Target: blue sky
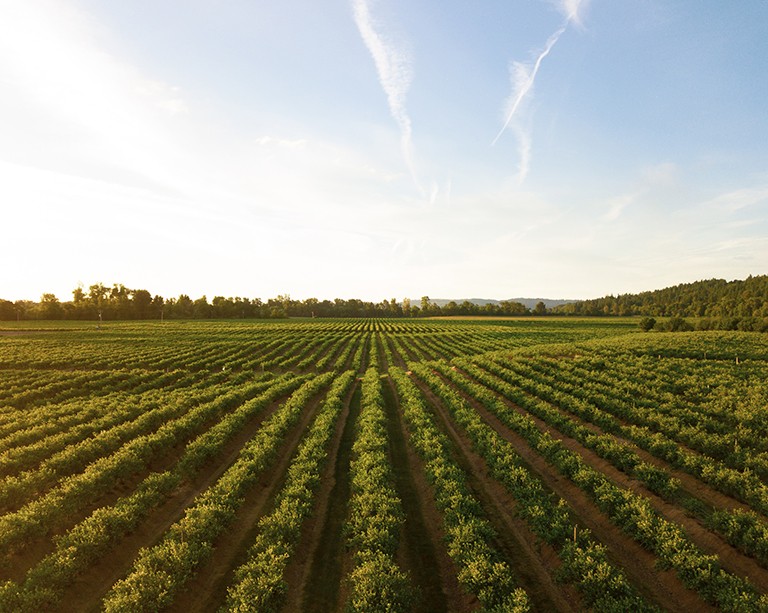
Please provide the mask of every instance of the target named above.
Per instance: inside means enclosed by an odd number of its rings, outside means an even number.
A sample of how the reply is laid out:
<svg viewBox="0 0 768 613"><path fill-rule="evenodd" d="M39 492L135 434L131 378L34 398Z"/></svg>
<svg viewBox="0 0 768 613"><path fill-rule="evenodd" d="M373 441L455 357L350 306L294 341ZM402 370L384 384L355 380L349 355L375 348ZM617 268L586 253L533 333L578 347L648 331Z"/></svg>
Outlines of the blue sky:
<svg viewBox="0 0 768 613"><path fill-rule="evenodd" d="M0 200L3 210L1 298L34 299L48 291L67 301L77 283L120 283L163 295L274 297L286 293L295 298L514 297L586 298L646 290L713 277L732 279L768 273L768 3L762 0L723 3L712 0L512 0L471 3L449 0L283 0L279 2L180 0L0 0Z"/></svg>

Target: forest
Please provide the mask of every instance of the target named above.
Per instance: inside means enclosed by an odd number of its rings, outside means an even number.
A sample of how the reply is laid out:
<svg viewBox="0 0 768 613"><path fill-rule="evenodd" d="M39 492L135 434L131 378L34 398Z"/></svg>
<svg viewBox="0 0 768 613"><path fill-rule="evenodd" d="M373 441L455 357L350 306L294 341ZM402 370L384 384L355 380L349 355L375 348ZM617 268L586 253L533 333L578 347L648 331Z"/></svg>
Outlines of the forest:
<svg viewBox="0 0 768 613"><path fill-rule="evenodd" d="M79 286L72 293L72 301L60 301L53 293L44 293L38 302L27 300L12 301L0 299L0 320L93 320L208 319L281 319L289 317L360 317L391 318L477 316L634 316L680 318L697 318L696 329L768 330L768 274L731 281L714 279L682 284L654 291L575 301L550 308L540 301L532 309L519 302L509 300L481 305L465 300L460 303L451 300L441 307L425 295L418 302L405 298L399 301L395 298L374 302L357 299L293 299L287 294L268 299L214 296L211 301L204 295L194 300L185 294L170 298L154 295L145 289L130 289L121 284L106 285L98 282L86 288Z"/></svg>
<svg viewBox="0 0 768 613"><path fill-rule="evenodd" d="M558 314L567 315L617 315L621 316L636 315L659 317L768 317L768 275L750 276L744 280L727 281L720 279L714 279L681 284L659 290L615 296L610 295L599 299L578 301L557 307L553 311Z"/></svg>

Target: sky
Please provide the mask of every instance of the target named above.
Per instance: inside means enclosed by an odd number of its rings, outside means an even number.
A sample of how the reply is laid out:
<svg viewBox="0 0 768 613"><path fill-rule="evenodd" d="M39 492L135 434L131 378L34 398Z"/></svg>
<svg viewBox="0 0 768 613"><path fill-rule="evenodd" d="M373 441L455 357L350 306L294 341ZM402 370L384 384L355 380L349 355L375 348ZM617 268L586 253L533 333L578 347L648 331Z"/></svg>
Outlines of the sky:
<svg viewBox="0 0 768 613"><path fill-rule="evenodd" d="M0 0L0 299L36 299L47 292L66 302L79 284L116 283L162 295L318 298L489 298L538 297L579 299L638 292L709 278L741 279L768 272L768 3L764 0L488 0L478 3L455 0L183 0Z"/></svg>

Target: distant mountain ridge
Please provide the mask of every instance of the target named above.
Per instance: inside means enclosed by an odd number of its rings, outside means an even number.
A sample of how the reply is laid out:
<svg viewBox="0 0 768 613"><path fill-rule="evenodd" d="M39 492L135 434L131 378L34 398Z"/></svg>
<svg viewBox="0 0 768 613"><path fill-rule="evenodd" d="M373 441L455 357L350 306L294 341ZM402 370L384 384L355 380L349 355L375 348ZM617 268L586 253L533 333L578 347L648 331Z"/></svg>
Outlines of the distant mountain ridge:
<svg viewBox="0 0 768 613"><path fill-rule="evenodd" d="M430 299L430 303L433 303L442 308L449 303L453 302L460 306L464 302L468 302L480 306L484 306L488 304L499 305L504 302L514 302L523 304L527 309L533 309L538 302L543 302L547 309L577 302L577 300L538 298L512 298L503 300L476 298L446 299L438 298L440 299ZM420 299L411 299L412 304L416 305L420 305Z"/></svg>

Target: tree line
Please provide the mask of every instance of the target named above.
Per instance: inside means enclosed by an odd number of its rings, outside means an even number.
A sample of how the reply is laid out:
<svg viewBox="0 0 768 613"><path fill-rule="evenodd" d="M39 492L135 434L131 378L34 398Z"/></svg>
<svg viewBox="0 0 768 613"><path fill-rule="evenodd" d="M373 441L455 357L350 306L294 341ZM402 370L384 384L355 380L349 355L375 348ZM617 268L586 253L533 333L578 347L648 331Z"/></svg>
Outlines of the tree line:
<svg viewBox="0 0 768 613"><path fill-rule="evenodd" d="M650 317L743 318L768 318L768 275L751 276L744 280L727 281L720 279L712 279L677 285L663 289L635 294L628 294L578 301L553 308L551 313L565 315L584 315L588 316L615 315L623 316L638 315Z"/></svg>
<svg viewBox="0 0 768 613"><path fill-rule="evenodd" d="M678 285L659 290L573 302L548 309L542 300L531 309L519 302L509 301L479 305L469 301L458 302L451 301L441 307L424 295L417 304L406 298L400 301L394 298L377 302L349 299L319 300L315 297L297 301L286 294L268 299L215 296L210 302L205 295L193 300L186 294L167 299L143 289L130 289L121 284L109 286L97 282L86 289L79 285L72 293L72 300L62 302L52 293L43 294L38 302L23 300L14 302L0 299L0 320L119 320L142 319L271 319L291 317L356 317L385 318L453 316L539 316L551 314L577 316L635 316L673 318L697 318L699 328L748 329L768 325L768 274L729 282L719 278Z"/></svg>
<svg viewBox="0 0 768 613"><path fill-rule="evenodd" d="M72 301L60 301L54 294L44 293L38 302L26 300L12 301L0 299L0 320L93 320L97 321L118 320L179 319L277 319L289 317L368 317L372 318L454 316L501 316L542 315L548 312L542 301L531 310L521 303L508 301L497 304L478 305L468 301L458 304L453 301L441 307L424 295L417 305L407 298L399 301L394 298L377 302L349 299L319 300L315 298L296 300L285 294L263 301L257 298L215 296L210 302L205 295L193 300L186 294L167 299L143 289L130 289L121 284L107 285L97 283L87 288L80 286L72 291Z"/></svg>

